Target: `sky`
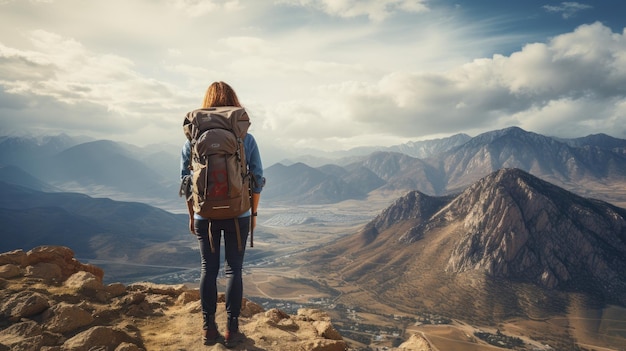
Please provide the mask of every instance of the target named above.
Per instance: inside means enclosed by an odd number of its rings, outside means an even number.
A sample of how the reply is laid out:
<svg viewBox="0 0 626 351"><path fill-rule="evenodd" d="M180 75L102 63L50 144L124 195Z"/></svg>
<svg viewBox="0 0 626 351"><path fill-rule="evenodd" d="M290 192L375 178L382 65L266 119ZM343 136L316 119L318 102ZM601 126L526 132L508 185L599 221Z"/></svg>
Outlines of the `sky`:
<svg viewBox="0 0 626 351"><path fill-rule="evenodd" d="M313 150L334 151L363 146L388 146L464 133L472 135L513 126L541 134L569 138L601 133L626 139L626 2L619 0L549 1L521 0L249 0L0 0L0 135L51 135L60 133L126 142L140 146L161 144L179 148L184 141L181 124L185 113L200 106L206 89L213 81L224 81L233 86L252 120L251 134L255 135L266 166L283 158Z"/></svg>

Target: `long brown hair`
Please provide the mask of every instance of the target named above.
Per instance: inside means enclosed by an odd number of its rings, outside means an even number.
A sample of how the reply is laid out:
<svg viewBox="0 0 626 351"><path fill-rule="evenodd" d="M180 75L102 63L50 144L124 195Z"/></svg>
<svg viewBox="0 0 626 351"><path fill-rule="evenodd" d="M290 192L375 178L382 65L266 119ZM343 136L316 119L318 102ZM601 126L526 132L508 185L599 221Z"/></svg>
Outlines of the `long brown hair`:
<svg viewBox="0 0 626 351"><path fill-rule="evenodd" d="M219 81L211 84L207 89L204 99L202 107L205 108L212 107L231 106L242 107L234 90L225 82Z"/></svg>

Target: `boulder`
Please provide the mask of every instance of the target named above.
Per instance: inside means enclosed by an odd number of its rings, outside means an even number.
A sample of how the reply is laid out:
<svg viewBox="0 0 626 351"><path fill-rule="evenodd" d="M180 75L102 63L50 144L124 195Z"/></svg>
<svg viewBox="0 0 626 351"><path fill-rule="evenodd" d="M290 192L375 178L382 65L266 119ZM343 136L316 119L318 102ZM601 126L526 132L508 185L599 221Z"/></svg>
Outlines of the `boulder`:
<svg viewBox="0 0 626 351"><path fill-rule="evenodd" d="M11 264L17 265L22 267L26 265L26 260L27 256L25 252L23 250L19 249L19 250L10 251L10 252L1 253L0 256L0 265Z"/></svg>
<svg viewBox="0 0 626 351"><path fill-rule="evenodd" d="M141 341L118 328L109 326L96 326L80 333L69 339L62 345L62 350L82 351L97 350L115 350L123 343L141 345Z"/></svg>
<svg viewBox="0 0 626 351"><path fill-rule="evenodd" d="M0 278L7 279L13 278L18 276L22 274L21 270L19 266L14 264L5 264L1 266L0 267Z"/></svg>
<svg viewBox="0 0 626 351"><path fill-rule="evenodd" d="M337 340L343 340L339 332L335 329L330 321L315 321L312 323L315 327L317 331L320 336L326 339Z"/></svg>
<svg viewBox="0 0 626 351"><path fill-rule="evenodd" d="M33 266L42 262L56 264L61 270L62 281L66 279L76 272L83 271L91 273L101 282L105 272L101 268L91 265L81 263L74 258L74 252L69 248L61 246L39 246L27 252L24 266L28 265Z"/></svg>
<svg viewBox="0 0 626 351"><path fill-rule="evenodd" d="M27 277L34 278L43 279L46 283L51 284L62 282L64 279L61 268L57 264L45 262L39 262L32 265L27 266L25 276Z"/></svg>
<svg viewBox="0 0 626 351"><path fill-rule="evenodd" d="M64 303L59 303L44 312L43 318L44 322L44 327L51 332L60 333L66 333L88 325L93 322L94 318L92 317L91 313L83 309L78 306Z"/></svg>
<svg viewBox="0 0 626 351"><path fill-rule="evenodd" d="M6 316L10 319L15 320L36 315L50 307L48 300L45 296L37 292L26 290L24 290L10 296L2 305L0 309L0 315Z"/></svg>
<svg viewBox="0 0 626 351"><path fill-rule="evenodd" d="M104 287L101 281L93 274L89 272L84 271L80 271L73 274L65 281L64 286L81 291L88 291L86 290L99 291L104 290Z"/></svg>
<svg viewBox="0 0 626 351"><path fill-rule="evenodd" d="M28 337L40 336L43 332L42 327L34 321L30 320L28 321L16 323L3 330L0 330L0 343L7 345L11 345L18 341Z"/></svg>
<svg viewBox="0 0 626 351"><path fill-rule="evenodd" d="M112 284L108 284L105 288L106 292L112 297L117 297L122 295L126 293L126 287L121 283L110 283Z"/></svg>

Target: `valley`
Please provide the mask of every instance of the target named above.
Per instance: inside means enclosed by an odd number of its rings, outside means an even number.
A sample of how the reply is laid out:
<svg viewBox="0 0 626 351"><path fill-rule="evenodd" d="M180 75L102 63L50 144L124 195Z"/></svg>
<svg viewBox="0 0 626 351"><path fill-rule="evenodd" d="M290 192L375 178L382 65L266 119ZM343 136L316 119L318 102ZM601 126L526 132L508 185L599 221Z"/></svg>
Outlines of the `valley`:
<svg viewBox="0 0 626 351"><path fill-rule="evenodd" d="M422 159L388 150L337 163L314 168L301 163L271 166L265 171L269 182L263 193L253 247L247 246L244 272L245 296L269 309L275 307L294 314L299 307L320 308L330 313L334 323L354 350L379 350L395 347L417 335L428 340L432 350L623 350L626 343L626 311L624 307L624 211L606 204L626 208L626 165L624 140L613 150L610 137L571 139L568 144L511 127L448 145ZM149 281L156 283L197 285L200 275L200 257L195 237L187 232L185 211L170 170L176 167L177 155L163 158L162 173L169 181L138 187L114 177L102 178L100 169L87 167L77 183L74 175L56 171L49 177L47 173L18 162L32 158L31 151L5 152L3 161L29 170L36 178L14 166L0 168L3 228L5 251L47 244L71 246L80 260L105 269L104 283ZM80 160L104 153L107 160L137 165L126 178L139 179L152 171L135 156L106 141L76 146L77 158L66 152L56 154L57 163L80 168ZM46 226L25 218L45 217Z"/></svg>
<svg viewBox="0 0 626 351"><path fill-rule="evenodd" d="M397 346L414 334L423 335L431 344L434 350L494 350L506 348L521 350L623 350L626 343L626 309L616 306L598 307L582 295L572 294L560 297L569 301L568 309L562 313L538 310L533 315L519 316L503 311L494 315L502 316L486 322L486 318L468 316L464 311L454 314L447 308L440 308L448 302L448 297L455 298L459 295L453 293L425 296L413 295L413 301L381 294L380 290L353 280L348 282L331 266L311 269L314 265L304 253L318 249L333 240L358 231L366 222L355 216L354 221L327 223L322 226L304 223L267 227L265 223L274 223L271 218L264 222L262 230L275 233L282 241L257 239L257 245L273 246L283 242L282 254L273 256L258 264L249 263L245 278L246 295L268 307L276 307L294 312L301 306L317 306L329 311L342 334L356 349L373 350ZM387 204L383 201L376 203L375 198L359 205L350 202L333 205L333 213L340 213L346 216L353 211L375 215ZM472 296L480 294L468 290L464 292L465 300L453 302L458 306L473 305ZM266 212L283 219L295 209L275 208ZM435 272L428 279L451 279ZM415 277L428 276L426 267L423 272L415 272ZM477 282L467 282L466 286L481 289ZM523 346L512 347L518 339L523 341ZM289 247L287 240L297 244L298 248ZM353 264L346 256L345 265ZM363 208L367 203L371 206L369 210ZM482 339L478 335L492 337ZM554 301L563 301L553 296ZM302 206L297 211L305 211Z"/></svg>
<svg viewBox="0 0 626 351"><path fill-rule="evenodd" d="M414 334L424 336L435 350L461 350L476 351L505 349L528 350L568 350L575 346L577 350L623 351L626 344L626 309L614 306L596 308L582 297L575 294L567 297L572 302L563 314L540 310L526 316L517 316L502 310L499 317L488 321L481 317L472 318L463 311L454 314L442 307L457 295L445 289L445 280L450 278L435 272L431 275L426 267L412 275L428 284L441 278L443 288L435 294L412 294L413 301L381 294L380 289L354 280L346 281L336 266L317 267L307 254L320 250L340 238L347 237L357 232L390 204L387 196L373 193L367 201L348 201L331 205L284 206L274 207L262 205L253 248L248 245L244 280L246 297L262 305L267 309L275 307L292 314L302 307L320 308L330 313L336 326L354 350L372 350L396 347ZM134 266L143 275L132 276L123 270L134 267L109 264L105 262L92 262L106 269L105 280L115 280L117 274L125 274L131 280L143 280L171 284L183 283L195 286L199 277L199 267L182 267ZM479 295L474 289L480 289L478 276L474 282L466 282L465 301L453 301L459 306L467 305L467 311L475 310L475 302L469 296ZM341 261L347 266L354 264L346 252ZM514 346L520 339L524 347ZM372 254L371 266L377 264ZM191 234L188 243L195 245ZM220 279L220 286L224 286L224 279Z"/></svg>

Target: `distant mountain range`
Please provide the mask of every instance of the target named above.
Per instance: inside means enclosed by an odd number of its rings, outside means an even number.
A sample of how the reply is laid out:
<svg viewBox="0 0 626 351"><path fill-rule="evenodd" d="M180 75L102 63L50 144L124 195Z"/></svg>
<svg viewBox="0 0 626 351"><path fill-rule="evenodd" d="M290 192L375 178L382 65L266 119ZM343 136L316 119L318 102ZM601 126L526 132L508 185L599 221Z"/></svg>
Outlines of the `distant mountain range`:
<svg viewBox="0 0 626 351"><path fill-rule="evenodd" d="M376 298L407 311L436 309L448 315L487 321L505 316L538 316L566 311L570 303L585 301L601 306L605 304L626 305L626 210L601 201L583 198L518 169L501 169L486 176L455 196L429 196L417 191L410 192L383 211L359 232L306 254L314 271L333 271L347 281L360 287L354 290L360 294L364 291Z"/></svg>
<svg viewBox="0 0 626 351"><path fill-rule="evenodd" d="M265 169L267 182L261 202L320 204L334 203L349 199L364 199L372 192L381 191L399 196L411 190L417 190L430 195L454 194L493 171L508 167L518 168L581 195L595 197L619 204L626 204L626 191L618 191L626 185L626 141L601 134L571 139L552 138L513 127L484 133L472 138L465 134L459 134L446 138L408 143L391 147L360 148L326 155L334 158L302 157L311 163L289 161L275 164ZM162 208L184 210L177 195L179 174L180 147L170 145L154 145L140 148L135 146L104 140L81 142L64 135L34 139L0 136L0 180L44 191L63 190L119 200L149 203Z"/></svg>
<svg viewBox="0 0 626 351"><path fill-rule="evenodd" d="M595 135L574 139L555 139L514 127L485 133L468 139L463 135L434 141L429 149L428 142L421 142L421 149L432 151L424 159L397 152L385 151L373 152L366 157L342 166L343 171L328 167L311 167L301 163L288 165L276 164L266 169L268 184L263 195L264 199L297 203L333 203L348 199L364 198L372 191L380 190L402 192L417 190L430 195L441 195L458 193L477 180L496 170L503 168L518 168L579 194L596 197L616 203L626 203L626 191L620 193L614 188L626 188L626 140L618 139L605 135ZM335 191L333 182L337 182L350 191Z"/></svg>
<svg viewBox="0 0 626 351"><path fill-rule="evenodd" d="M180 150L173 146L156 145L140 148L136 146L104 140L82 142L65 135L41 138L13 137L0 137L0 180L10 183L47 191L65 191L78 192L100 197L108 197L120 200L135 201L162 205L166 207L185 207L177 195L180 175L179 166Z"/></svg>
<svg viewBox="0 0 626 351"><path fill-rule="evenodd" d="M188 233L188 215L176 215L148 205L140 203L114 201L107 198L93 198L83 194L59 192L43 192L0 181L0 215L2 226L0 226L0 251L11 251L19 248L26 251L41 245L59 245L71 247L81 258L163 265L197 264L197 254L190 249L194 244L195 238Z"/></svg>

